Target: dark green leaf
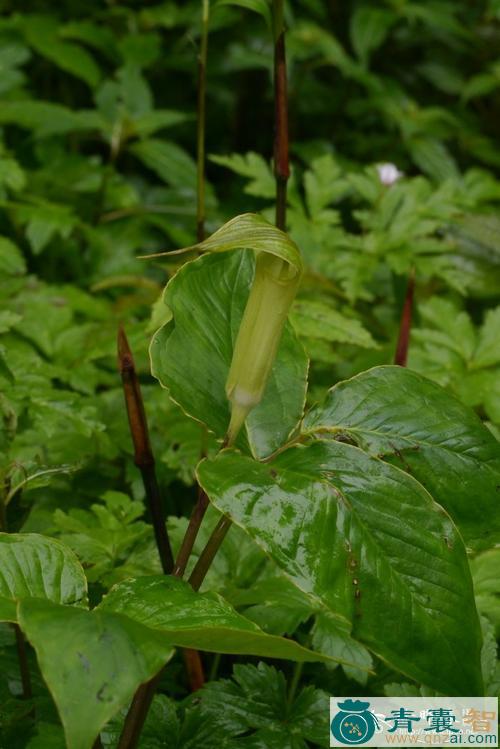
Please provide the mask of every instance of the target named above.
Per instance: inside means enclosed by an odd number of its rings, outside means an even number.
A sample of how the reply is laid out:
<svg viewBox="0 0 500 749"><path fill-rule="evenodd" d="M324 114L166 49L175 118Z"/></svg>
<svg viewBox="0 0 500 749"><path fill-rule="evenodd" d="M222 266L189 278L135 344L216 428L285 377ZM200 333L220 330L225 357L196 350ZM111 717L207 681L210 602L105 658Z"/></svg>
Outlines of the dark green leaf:
<svg viewBox="0 0 500 749"><path fill-rule="evenodd" d="M1 533L0 538L0 618L4 621L16 622L16 605L18 601L27 598L41 598L58 603L85 606L87 599L87 584L83 570L74 553L59 541L36 534L11 534Z"/></svg>
<svg viewBox="0 0 500 749"><path fill-rule="evenodd" d="M114 587L99 606L99 610L122 614L154 631L163 635L165 640L174 645L222 653L244 654L301 661L319 660L329 662L328 658L302 647L292 640L265 634L257 625L239 614L220 596L214 593L195 593L186 582L165 576L152 576L124 582Z"/></svg>
<svg viewBox="0 0 500 749"><path fill-rule="evenodd" d="M414 476L452 516L469 542L485 543L500 536L500 516L497 509L500 474L500 445L475 414L437 384L408 369L386 366L372 369L337 385L331 390L324 406L315 409L306 417L305 431L337 437L348 435L361 447L371 454L393 463Z"/></svg>
<svg viewBox="0 0 500 749"><path fill-rule="evenodd" d="M352 634L395 668L417 680L450 694L482 693L480 662L481 635L463 541L448 516L414 478L348 444L318 441L306 447L291 448L266 465L225 450L217 459L204 461L198 469L199 480L213 503L258 541L297 586L310 596L315 606L322 605L342 622L351 622Z"/></svg>

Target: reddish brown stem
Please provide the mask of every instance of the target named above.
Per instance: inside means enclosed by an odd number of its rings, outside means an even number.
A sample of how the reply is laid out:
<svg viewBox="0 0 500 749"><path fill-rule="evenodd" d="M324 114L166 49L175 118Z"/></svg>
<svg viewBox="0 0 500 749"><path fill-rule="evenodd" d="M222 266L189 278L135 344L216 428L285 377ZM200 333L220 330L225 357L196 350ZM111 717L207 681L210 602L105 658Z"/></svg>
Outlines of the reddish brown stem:
<svg viewBox="0 0 500 749"><path fill-rule="evenodd" d="M277 31L274 53L274 85L275 119L274 158L274 168L277 189L276 198L276 224L279 229L286 230L287 184L290 175L289 158L288 111L287 76L285 39L285 32L283 27ZM281 15L280 11L276 11L276 16Z"/></svg>
<svg viewBox="0 0 500 749"><path fill-rule="evenodd" d="M163 668L155 677L138 688L134 696L125 719L124 724L117 748L118 749L132 749L137 746L142 730L146 718L163 671Z"/></svg>
<svg viewBox="0 0 500 749"><path fill-rule="evenodd" d="M394 361L395 364L403 367L407 366L408 353L410 340L412 320L415 283L415 271L412 267L408 280L405 298L400 320L400 325L398 339Z"/></svg>
<svg viewBox="0 0 500 749"><path fill-rule="evenodd" d="M141 473L147 500L152 519L156 542L163 570L167 574L171 573L174 565L173 556L166 528L161 502L161 498L156 475L154 458L151 447L147 422L140 386L136 372L134 360L124 329L120 326L118 333L118 359L130 429L134 450L134 461Z"/></svg>
<svg viewBox="0 0 500 749"><path fill-rule="evenodd" d="M178 577L182 577L184 573L194 545L200 526L209 504L208 498L205 492L198 486L198 497L190 518L189 523L176 559L173 574Z"/></svg>
<svg viewBox="0 0 500 749"><path fill-rule="evenodd" d="M118 359L129 423L134 449L134 460L141 473L147 499L153 522L156 542L164 574L171 574L174 567L174 561L164 519L159 488L156 476L154 456L151 447L147 422L140 386L135 368L134 359L124 329L120 327L118 333ZM132 749L136 747L160 677L161 672L152 679L139 687L133 699L126 717L117 749ZM204 682L202 662L199 653L194 650L185 650L184 657L192 691L196 691Z"/></svg>

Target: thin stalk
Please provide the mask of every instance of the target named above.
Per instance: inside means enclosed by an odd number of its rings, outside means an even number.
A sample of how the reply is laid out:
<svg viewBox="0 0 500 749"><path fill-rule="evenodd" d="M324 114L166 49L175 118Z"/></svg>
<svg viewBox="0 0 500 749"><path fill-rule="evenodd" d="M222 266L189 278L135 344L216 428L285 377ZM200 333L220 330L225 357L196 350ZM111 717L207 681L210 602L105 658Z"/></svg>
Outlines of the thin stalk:
<svg viewBox="0 0 500 749"><path fill-rule="evenodd" d="M118 333L118 359L130 429L134 448L134 461L141 473L147 500L152 519L156 542L164 574L169 574L173 571L174 561L170 543L167 532L161 502L161 498L155 468L155 462L151 447L147 422L140 386L136 372L134 360L124 329L120 327Z"/></svg>
<svg viewBox="0 0 500 749"><path fill-rule="evenodd" d="M189 524L181 544L174 566L173 575L181 578L184 574L188 562L203 519L209 504L209 500L205 492L198 486L198 497L189 520Z"/></svg>
<svg viewBox="0 0 500 749"><path fill-rule="evenodd" d="M214 654L212 663L209 674L209 681L213 681L216 679L221 661L222 657L221 653Z"/></svg>
<svg viewBox="0 0 500 749"><path fill-rule="evenodd" d="M412 320L415 283L415 269L412 267L408 280L404 303L401 315L399 332L394 362L395 364L403 367L407 366L408 353L410 340Z"/></svg>
<svg viewBox="0 0 500 749"><path fill-rule="evenodd" d="M202 22L198 66L198 89L197 112L197 242L204 241L205 235L205 144L206 122L206 75L208 44L208 36L210 5L210 0L202 0Z"/></svg>
<svg viewBox="0 0 500 749"><path fill-rule="evenodd" d="M274 90L275 112L274 161L274 169L276 181L276 224L279 229L286 230L287 185L290 174L289 157L288 110L287 75L285 42L284 11L284 0L274 0L273 6L274 20Z"/></svg>
<svg viewBox="0 0 500 749"><path fill-rule="evenodd" d="M146 718L163 671L163 669L152 679L139 687L134 696L125 719L124 724L117 748L118 749L133 749L137 746L142 730Z"/></svg>
<svg viewBox="0 0 500 749"><path fill-rule="evenodd" d="M146 416L140 387L131 350L124 330L121 326L118 332L118 358L131 434L134 447L134 460L141 472L146 495L153 522L155 538L164 574L171 574L174 567L174 561L164 519L158 482L156 476L154 456L151 447ZM126 717L119 744L120 748L132 749L136 746L155 691L159 674L137 690ZM198 690L203 683L203 669L199 653L194 650L185 650L184 656L192 691Z"/></svg>
<svg viewBox="0 0 500 749"><path fill-rule="evenodd" d="M222 516L218 522L198 560L189 578L189 582L194 590L198 591L218 551L233 522L227 516Z"/></svg>
<svg viewBox="0 0 500 749"><path fill-rule="evenodd" d="M16 646L18 657L22 687L23 699L30 699L33 695L30 672L29 669L26 644L23 634L18 624L14 624L13 627L15 632Z"/></svg>
<svg viewBox="0 0 500 749"><path fill-rule="evenodd" d="M184 574L196 540L202 522L209 505L209 501L208 497L201 487L198 487L198 494L196 503L191 514L189 522L176 559L174 568L173 575L181 578ZM222 444L221 449L230 446L227 435Z"/></svg>
<svg viewBox="0 0 500 749"><path fill-rule="evenodd" d="M297 691L298 686L302 675L304 664L303 662L295 662L294 668L288 691L287 702L289 709L293 704Z"/></svg>

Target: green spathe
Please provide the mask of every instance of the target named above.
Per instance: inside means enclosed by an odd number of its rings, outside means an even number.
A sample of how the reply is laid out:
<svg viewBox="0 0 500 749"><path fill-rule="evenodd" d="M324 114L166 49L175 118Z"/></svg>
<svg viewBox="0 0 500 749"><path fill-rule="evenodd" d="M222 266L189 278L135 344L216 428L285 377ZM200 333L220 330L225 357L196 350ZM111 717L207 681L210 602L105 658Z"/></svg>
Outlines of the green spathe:
<svg viewBox="0 0 500 749"><path fill-rule="evenodd" d="M228 442L233 443L250 410L260 403L274 362L286 320L300 281L300 274L280 259L268 254L260 254L257 259L254 279L236 341L230 370L226 384L226 393L231 405L231 418L228 434Z"/></svg>

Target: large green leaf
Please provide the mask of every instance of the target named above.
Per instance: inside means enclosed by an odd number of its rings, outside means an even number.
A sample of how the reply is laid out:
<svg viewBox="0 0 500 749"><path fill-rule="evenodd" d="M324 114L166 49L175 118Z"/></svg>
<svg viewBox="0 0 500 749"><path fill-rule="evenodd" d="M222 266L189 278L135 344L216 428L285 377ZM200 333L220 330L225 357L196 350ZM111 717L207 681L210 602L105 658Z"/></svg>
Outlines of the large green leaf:
<svg viewBox="0 0 500 749"><path fill-rule="evenodd" d="M259 627L235 612L229 604L216 594L198 594L185 582L165 576L153 576L127 581L116 586L92 612L33 599L22 600L19 605L19 624L37 652L40 668L57 705L65 731L69 749L90 749L99 731L112 716L129 701L138 685L152 677L169 659L173 645L177 645L223 653L243 654L303 661L336 662L330 656L308 650L292 640L265 634Z"/></svg>
<svg viewBox="0 0 500 749"><path fill-rule="evenodd" d="M374 368L332 388L324 405L313 410L305 420L306 431L354 440L358 446L412 474L452 516L467 541L486 544L500 536L499 492L500 478L500 444L474 413L437 384L408 369L388 366Z"/></svg>
<svg viewBox="0 0 500 749"><path fill-rule="evenodd" d="M138 686L153 677L167 661L173 652L170 644L161 636L126 617L106 611L89 611L60 605L41 600L27 599L19 603L19 622L23 631L35 649L42 674L53 696L64 727L68 749L91 749L98 733L115 713L129 702Z"/></svg>
<svg viewBox="0 0 500 749"><path fill-rule="evenodd" d="M352 634L396 669L449 695L478 694L482 691L480 663L481 636L464 545L450 518L414 478L348 444L319 441L287 450L270 463L262 464L231 451L223 451L216 459L204 461L198 469L199 479L215 506L242 527L269 553L294 583L331 614L352 624Z"/></svg>
<svg viewBox="0 0 500 749"><path fill-rule="evenodd" d="M174 318L160 329L154 337L151 346L152 372L168 390L169 394L187 414L203 422L219 437L224 437L229 423L230 413L225 387L233 353L233 349L252 280L254 269L253 253L210 254L184 265L167 286L164 295L164 302L173 312ZM280 447L294 429L302 416L307 378L307 357L290 326L286 325L275 362L262 402L252 410L246 421L247 438L253 453L258 457L264 457ZM249 238L244 240L248 246L254 247ZM240 447L245 445L244 437L239 441ZM290 261L296 261L290 250ZM276 249L285 254L281 246Z"/></svg>
<svg viewBox="0 0 500 749"><path fill-rule="evenodd" d="M254 623L237 613L228 602L216 593L197 593L185 582L174 578L162 576L149 576L123 582L114 587L99 606L99 610L110 611L124 615L153 630L162 633L167 641L173 645L221 653L242 654L299 661L317 661L332 662L331 658L304 648L294 641L265 633Z"/></svg>
<svg viewBox="0 0 500 749"><path fill-rule="evenodd" d="M59 541L36 534L14 534L0 533L0 621L17 622L16 607L18 601L25 598L42 598L58 603L85 606L87 598L87 585L84 572L74 552Z"/></svg>

